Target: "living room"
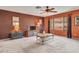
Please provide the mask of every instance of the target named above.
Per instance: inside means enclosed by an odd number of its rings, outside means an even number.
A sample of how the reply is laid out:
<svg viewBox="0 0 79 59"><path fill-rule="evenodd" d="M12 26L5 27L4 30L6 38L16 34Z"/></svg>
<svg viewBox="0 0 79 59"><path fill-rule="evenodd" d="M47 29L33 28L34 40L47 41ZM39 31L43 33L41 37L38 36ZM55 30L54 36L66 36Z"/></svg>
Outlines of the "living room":
<svg viewBox="0 0 79 59"><path fill-rule="evenodd" d="M79 39L79 33L78 32L79 32L79 7L78 6L69 6L69 7L65 6L63 7L63 6L25 6L23 7L23 6L17 6L15 7L15 6L12 6L12 7L11 6L3 6L3 7L0 7L0 40L1 40L1 44L0 44L2 48L0 48L1 52L50 52L51 53L51 52L79 52L78 49L75 49L79 47L76 47L76 45L74 41L77 41ZM31 41L32 41L32 38L33 40L37 40L37 38L36 37L38 33L43 33L43 34L47 34L48 33L48 34L52 34L50 36L53 36L51 37L52 40L56 40L55 43L51 43L51 44L56 44L54 45L54 48L49 48L50 46L48 46L46 47L46 46L44 46L46 43L47 42L48 45L48 40L50 44L50 42L53 42L53 41L49 40L50 38L45 38L48 39L45 43L45 44L44 43L42 39L42 42L43 43L40 48L38 48L40 45L36 44L33 45L33 43L35 43L36 41L30 42L31 43L25 42L26 44L30 44L30 46L28 48L26 48L26 50L25 49L24 50L20 50L21 49L21 47L25 48L24 42L26 40L31 38ZM63 49L61 49L62 46L64 44L65 45L65 42L66 42L66 44L68 44L68 42L71 42L69 43L71 47L72 46L70 49L69 46L67 45L67 47L66 46L67 50L65 49L65 47ZM9 46L9 48L13 49L14 48L14 50L11 50L9 51L9 50L6 50L6 48L9 44L8 44L9 42L13 45ZM15 44L18 46L14 47L15 45L14 43L11 42L17 42L18 41L18 43ZM22 39L23 40L24 39L24 41L22 41L22 43L21 43L21 41L18 41L18 39ZM63 40L65 40L64 43L60 43L63 42ZM32 48L34 48L34 51L32 51ZM59 45L57 45L57 42L59 43ZM74 46L71 45L72 42ZM44 35L42 36L40 36L44 38L43 36L44 36ZM19 50L19 46L21 46ZM45 37L48 37L45 35ZM56 49L55 46L57 46ZM41 51L39 49L42 49ZM31 49L30 51L29 48ZM22 44L23 46L21 46ZM51 45L51 47L53 46ZM44 47L42 48L42 46ZM75 47L74 49L73 47ZM53 49L55 49L54 51ZM59 49L61 49L60 51ZM72 51L70 51L72 49ZM15 48L18 47L18 48ZM57 48L60 47L60 48ZM66 39L68 39L66 40ZM60 41L62 41L60 42ZM7 42L5 43L5 42ZM6 46L4 47L4 46ZM11 46L13 46L11 47ZM45 48L47 48L45 49ZM58 39L59 39L59 40ZM70 40L71 39L71 40ZM40 40L39 40L40 41ZM20 42L20 43L19 42ZM18 44L19 43L19 44ZM23 44L22 43L23 43ZM20 44L20 45L19 44ZM18 45L19 45L19 46ZM36 45L37 45L37 46ZM78 45L79 46L79 45ZM32 46L32 47L31 47ZM38 49L37 49L38 48ZM18 49L18 50L17 49ZM46 50L47 49L47 50ZM3 51L2 51L3 50ZM17 51L16 50L17 50ZM35 51L36 50L36 51ZM44 51L43 51L44 50ZM50 51L49 51L50 50Z"/></svg>

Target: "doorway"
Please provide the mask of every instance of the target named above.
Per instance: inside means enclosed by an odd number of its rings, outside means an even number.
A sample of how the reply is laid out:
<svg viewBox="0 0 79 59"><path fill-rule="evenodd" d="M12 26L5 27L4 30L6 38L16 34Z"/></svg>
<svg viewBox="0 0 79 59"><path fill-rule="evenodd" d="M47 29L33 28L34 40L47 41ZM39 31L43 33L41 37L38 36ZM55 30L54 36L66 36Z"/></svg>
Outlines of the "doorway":
<svg viewBox="0 0 79 59"><path fill-rule="evenodd" d="M48 20L48 33L50 33L50 20Z"/></svg>
<svg viewBox="0 0 79 59"><path fill-rule="evenodd" d="M68 25L67 36L68 38L72 38L72 24L71 20L72 22L71 17L70 15L68 18Z"/></svg>

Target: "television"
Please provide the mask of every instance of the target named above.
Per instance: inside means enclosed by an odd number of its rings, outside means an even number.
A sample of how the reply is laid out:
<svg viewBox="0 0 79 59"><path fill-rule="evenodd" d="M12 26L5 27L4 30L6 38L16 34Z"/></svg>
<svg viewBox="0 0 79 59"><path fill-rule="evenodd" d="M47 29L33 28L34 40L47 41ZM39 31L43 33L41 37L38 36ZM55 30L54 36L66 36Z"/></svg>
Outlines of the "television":
<svg viewBox="0 0 79 59"><path fill-rule="evenodd" d="M30 26L30 30L36 30L36 26Z"/></svg>

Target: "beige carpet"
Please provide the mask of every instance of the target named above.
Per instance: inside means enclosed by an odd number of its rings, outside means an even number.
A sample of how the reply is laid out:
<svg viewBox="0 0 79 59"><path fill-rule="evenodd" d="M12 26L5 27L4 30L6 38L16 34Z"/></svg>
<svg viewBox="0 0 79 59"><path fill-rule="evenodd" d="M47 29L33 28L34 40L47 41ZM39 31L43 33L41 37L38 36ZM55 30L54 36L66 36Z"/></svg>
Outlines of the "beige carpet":
<svg viewBox="0 0 79 59"><path fill-rule="evenodd" d="M34 36L32 37L19 39L6 41L1 41L0 44L0 52L11 53L78 53L79 51L79 41L73 40L74 39L69 39L64 37L58 36L53 37L55 38L50 37L45 39L49 39L50 40L44 43L46 44L42 45L37 43L36 41L36 37Z"/></svg>

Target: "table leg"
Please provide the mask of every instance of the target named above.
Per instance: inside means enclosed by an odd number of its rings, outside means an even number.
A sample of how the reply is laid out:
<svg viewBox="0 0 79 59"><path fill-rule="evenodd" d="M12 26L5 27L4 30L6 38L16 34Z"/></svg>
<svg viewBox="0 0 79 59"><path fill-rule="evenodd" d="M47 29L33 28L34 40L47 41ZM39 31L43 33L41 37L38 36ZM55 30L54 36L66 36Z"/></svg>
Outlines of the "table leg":
<svg viewBox="0 0 79 59"><path fill-rule="evenodd" d="M41 40L43 46L44 44L44 38L41 38L42 42Z"/></svg>

